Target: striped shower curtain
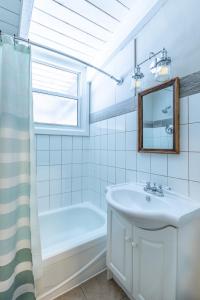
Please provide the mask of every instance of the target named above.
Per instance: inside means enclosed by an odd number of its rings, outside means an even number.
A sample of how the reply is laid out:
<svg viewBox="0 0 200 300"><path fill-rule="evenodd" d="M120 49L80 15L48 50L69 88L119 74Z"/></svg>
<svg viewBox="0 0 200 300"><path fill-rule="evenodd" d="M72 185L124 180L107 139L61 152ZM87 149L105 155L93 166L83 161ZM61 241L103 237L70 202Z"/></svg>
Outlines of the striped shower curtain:
<svg viewBox="0 0 200 300"><path fill-rule="evenodd" d="M31 239L30 220L30 119L31 94L30 87L30 48L26 46L15 43L12 37L2 36L0 43L0 300L30 300L35 299L34 288L34 283L32 267Z"/></svg>

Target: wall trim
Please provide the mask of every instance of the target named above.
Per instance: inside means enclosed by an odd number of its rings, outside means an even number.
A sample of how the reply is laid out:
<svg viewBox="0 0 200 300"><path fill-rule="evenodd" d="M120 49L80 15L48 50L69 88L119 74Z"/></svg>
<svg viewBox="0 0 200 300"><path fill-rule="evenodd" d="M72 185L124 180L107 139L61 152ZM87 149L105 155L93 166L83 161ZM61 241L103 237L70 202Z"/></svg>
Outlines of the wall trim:
<svg viewBox="0 0 200 300"><path fill-rule="evenodd" d="M137 110L137 102L136 99L138 98L133 95L134 96L123 101L110 106L102 110L92 113L90 113L90 123L93 123L108 119L114 117ZM193 73L183 77L180 80L180 98L186 97L195 94L200 93L200 71Z"/></svg>

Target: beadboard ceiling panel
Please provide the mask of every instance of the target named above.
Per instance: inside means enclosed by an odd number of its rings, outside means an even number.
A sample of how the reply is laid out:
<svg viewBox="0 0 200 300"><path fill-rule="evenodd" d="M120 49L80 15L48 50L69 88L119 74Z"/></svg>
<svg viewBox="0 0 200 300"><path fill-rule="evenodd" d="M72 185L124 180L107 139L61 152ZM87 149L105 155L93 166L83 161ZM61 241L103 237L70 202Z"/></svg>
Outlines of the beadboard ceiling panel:
<svg viewBox="0 0 200 300"><path fill-rule="evenodd" d="M120 27L123 21L129 13L135 1L136 0L75 0L35 0L34 5L29 33L29 38L34 41L67 53L90 62L103 51L109 41Z"/></svg>
<svg viewBox="0 0 200 300"><path fill-rule="evenodd" d="M9 34L16 34L17 36L19 29L20 18L21 10L21 1L19 0L0 0L0 30L2 30L2 32Z"/></svg>
<svg viewBox="0 0 200 300"><path fill-rule="evenodd" d="M133 29L133 28L147 13L158 0L34 0L33 8L28 37L35 42L57 50L91 63L98 64L112 46L117 39L123 37L122 30L124 34Z"/></svg>

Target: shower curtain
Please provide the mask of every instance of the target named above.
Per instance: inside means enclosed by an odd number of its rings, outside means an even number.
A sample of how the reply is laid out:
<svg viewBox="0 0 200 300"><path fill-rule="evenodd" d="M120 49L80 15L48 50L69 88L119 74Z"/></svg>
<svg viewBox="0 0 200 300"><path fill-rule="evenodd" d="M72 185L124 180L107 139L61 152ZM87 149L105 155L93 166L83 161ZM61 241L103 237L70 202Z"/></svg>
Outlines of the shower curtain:
<svg viewBox="0 0 200 300"><path fill-rule="evenodd" d="M31 140L32 112L31 79L30 64L31 60L30 47L15 42L12 37L2 35L0 43L0 300L30 300L35 299L32 254L38 255L35 245L38 239L33 231L36 230L36 220L32 221L30 219L36 217L36 209L31 203L33 194L31 183L31 175L32 169L31 165L32 145L33 141ZM31 244L34 245L33 254ZM33 225L33 230L30 229Z"/></svg>

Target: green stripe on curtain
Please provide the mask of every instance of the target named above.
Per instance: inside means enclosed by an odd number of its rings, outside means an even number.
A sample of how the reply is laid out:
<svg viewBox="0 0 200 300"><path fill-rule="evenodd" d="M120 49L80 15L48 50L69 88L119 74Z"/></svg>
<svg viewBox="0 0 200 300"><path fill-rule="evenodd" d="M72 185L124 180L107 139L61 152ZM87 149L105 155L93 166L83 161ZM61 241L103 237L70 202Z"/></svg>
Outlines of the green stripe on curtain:
<svg viewBox="0 0 200 300"><path fill-rule="evenodd" d="M17 265L18 264L27 261L31 261L32 257L31 255L31 251L32 250L24 248L26 249L19 250L16 254L15 258L8 264L4 266L0 266L0 281L4 281L10 278L15 269Z"/></svg>
<svg viewBox="0 0 200 300"><path fill-rule="evenodd" d="M6 113L5 112L0 114L0 127L9 128L17 128L19 131L19 129L23 131L28 129L29 125L30 120L29 119L16 116L14 114Z"/></svg>
<svg viewBox="0 0 200 300"><path fill-rule="evenodd" d="M35 300L35 297L33 293L27 293L17 298L16 300Z"/></svg>
<svg viewBox="0 0 200 300"><path fill-rule="evenodd" d="M29 205L25 205L27 204L19 206L18 205L17 209L10 213L1 215L0 213L0 230L10 228L8 227L14 226L19 219L22 218L28 217L29 219L30 213L30 209Z"/></svg>
<svg viewBox="0 0 200 300"><path fill-rule="evenodd" d="M18 243L19 241L30 240L31 236L30 231L30 226L25 226L23 227L18 229L16 233L10 238L6 239L2 241L0 241L0 256L5 255L11 251L12 251L16 244L16 240Z"/></svg>
<svg viewBox="0 0 200 300"><path fill-rule="evenodd" d="M19 152L28 152L30 147L29 141L20 141L16 139L4 138L2 138L2 144L0 146L0 153L9 153L11 151L12 153L11 149L14 149L16 153Z"/></svg>
<svg viewBox="0 0 200 300"><path fill-rule="evenodd" d="M11 287L6 291L4 292L0 292L0 300L12 300L15 290L21 286L25 285L26 284L32 284L33 286L34 282L33 275L32 271L24 271L16 275L15 280ZM19 300L22 296L24 293L24 296L27 292L25 291L20 297L16 298ZM33 298L30 298L35 300L35 297L33 293Z"/></svg>
<svg viewBox="0 0 200 300"><path fill-rule="evenodd" d="M26 162L18 162L14 163L7 163L5 168L3 165L5 164L0 164L0 179L3 179L17 176L21 174L25 174L29 175L30 173L30 164Z"/></svg>
<svg viewBox="0 0 200 300"><path fill-rule="evenodd" d="M25 196L30 195L30 183L22 183L17 186L7 189L0 189L0 203L7 203L15 201L17 201L15 200L21 196Z"/></svg>

